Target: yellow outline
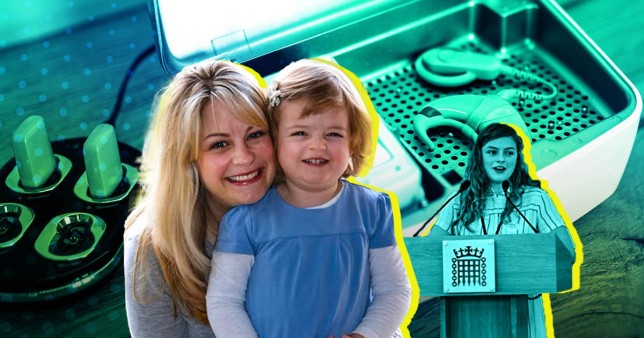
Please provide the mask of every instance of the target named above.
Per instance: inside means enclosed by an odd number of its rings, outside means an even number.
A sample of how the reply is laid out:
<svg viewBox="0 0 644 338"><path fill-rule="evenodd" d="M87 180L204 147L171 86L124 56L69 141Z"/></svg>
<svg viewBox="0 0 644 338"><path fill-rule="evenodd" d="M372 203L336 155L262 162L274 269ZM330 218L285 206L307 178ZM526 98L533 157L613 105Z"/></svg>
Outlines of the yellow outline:
<svg viewBox="0 0 644 338"><path fill-rule="evenodd" d="M231 62L236 65L240 66L254 77L257 81L259 85L262 89L264 89L268 86L264 78L258 73L253 69L243 64L236 62Z"/></svg>
<svg viewBox="0 0 644 338"><path fill-rule="evenodd" d="M583 250L583 245L575 227L573 225L562 204L554 192L548 186L548 181L538 178L535 165L532 160L531 153L531 141L520 128L512 124L503 123L513 128L519 137L523 140L524 146L523 152L524 160L527 166L530 177L541 182L541 188L548 193L561 217L570 235L575 247L575 261L572 267L572 288L559 293L566 293L580 289L580 270L584 259ZM551 338L555 338L554 329L554 319L552 314L550 294L542 294L547 337Z"/></svg>
<svg viewBox="0 0 644 338"><path fill-rule="evenodd" d="M420 293L417 281L407 249L404 243L404 238L402 228L402 221L400 211L399 202L396 194L378 187L363 183L355 180L355 177L349 177L347 180L352 183L366 187L370 189L384 193L388 195L391 201L394 225L394 234L405 268L412 290L410 307L400 327L403 337L407 338L411 338L408 327L416 312L419 304L419 297Z"/></svg>

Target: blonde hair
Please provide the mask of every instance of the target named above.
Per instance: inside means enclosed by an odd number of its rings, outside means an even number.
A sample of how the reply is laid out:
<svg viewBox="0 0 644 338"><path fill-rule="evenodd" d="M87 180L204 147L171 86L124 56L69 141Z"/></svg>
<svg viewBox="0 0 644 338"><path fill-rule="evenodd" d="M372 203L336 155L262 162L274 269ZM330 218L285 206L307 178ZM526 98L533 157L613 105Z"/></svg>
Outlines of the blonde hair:
<svg viewBox="0 0 644 338"><path fill-rule="evenodd" d="M218 227L220 215L212 215L206 201L207 192L199 178L196 163L200 151L201 111L215 99L226 105L235 117L250 125L269 128L265 113L267 105L265 94L254 76L239 65L224 61L205 61L185 68L160 93L155 102L155 112L145 139L141 164L142 180L142 191L139 202L125 224L127 229L140 218L145 227L141 235L133 275L135 298L145 301L146 291L152 289L150 285L146 285L146 275L149 271L150 254L154 253L169 291L174 301L175 316L178 306L202 323L208 323L205 300L210 261L205 252L208 226Z"/></svg>
<svg viewBox="0 0 644 338"><path fill-rule="evenodd" d="M349 128L349 145L352 161L342 177L356 176L367 159L373 151L372 119L360 94L350 79L338 66L326 61L315 59L304 59L289 64L276 75L268 91L269 103L269 123L274 136L278 131L281 109L281 103L302 99L309 100L303 112L302 117L320 113L330 108L345 108L348 114ZM277 144L277 137L273 140Z"/></svg>

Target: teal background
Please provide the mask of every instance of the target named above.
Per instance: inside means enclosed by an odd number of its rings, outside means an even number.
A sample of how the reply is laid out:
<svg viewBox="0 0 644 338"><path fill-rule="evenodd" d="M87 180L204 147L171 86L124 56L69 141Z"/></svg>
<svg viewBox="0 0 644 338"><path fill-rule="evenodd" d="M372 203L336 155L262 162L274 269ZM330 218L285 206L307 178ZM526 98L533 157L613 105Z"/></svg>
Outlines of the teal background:
<svg viewBox="0 0 644 338"><path fill-rule="evenodd" d="M129 65L137 55L154 42L146 2L141 0L66 1L62 0L22 0L0 2L0 160L3 164L12 157L10 135L26 117L37 114L45 117L50 138L54 140L88 135L112 110L119 86ZM640 176L644 159L644 134L639 130L629 162L617 191L603 203L575 222L585 249L585 260L581 273L581 290L572 293L552 295L556 337L644 337L644 272L642 265L644 238L642 227L644 187ZM58 302L23 305L0 303L0 337L128 337L123 294L123 270L119 268L91 289ZM644 42L639 15L644 12L644 1L612 0L560 1L572 17L640 90L644 89ZM119 140L140 150L153 96L169 80L155 56L146 59L131 80L127 90L121 114L114 127ZM410 326L412 337L438 337L438 309L435 300L421 304ZM598 158L597 165L607 170L617 170ZM4 277L0 261L0 283Z"/></svg>

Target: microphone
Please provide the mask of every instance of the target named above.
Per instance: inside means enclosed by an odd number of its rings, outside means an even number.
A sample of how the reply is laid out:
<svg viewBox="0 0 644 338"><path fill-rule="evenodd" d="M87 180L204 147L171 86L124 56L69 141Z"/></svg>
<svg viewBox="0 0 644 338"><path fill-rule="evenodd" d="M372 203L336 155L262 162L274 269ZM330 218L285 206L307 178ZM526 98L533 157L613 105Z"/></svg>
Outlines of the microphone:
<svg viewBox="0 0 644 338"><path fill-rule="evenodd" d="M519 214L525 221L535 233L539 233L538 229L533 226L530 222L514 203L510 199L507 194L507 191L510 185L509 181L505 180L502 183L502 188L507 201L511 204L511 205Z"/></svg>
<svg viewBox="0 0 644 338"><path fill-rule="evenodd" d="M417 237L418 235L425 227L442 209L453 199L460 194L469 187L471 183L469 180L464 180L461 184L458 191L452 196L444 202L438 210L429 218L427 220L416 233L414 233L413 237Z"/></svg>

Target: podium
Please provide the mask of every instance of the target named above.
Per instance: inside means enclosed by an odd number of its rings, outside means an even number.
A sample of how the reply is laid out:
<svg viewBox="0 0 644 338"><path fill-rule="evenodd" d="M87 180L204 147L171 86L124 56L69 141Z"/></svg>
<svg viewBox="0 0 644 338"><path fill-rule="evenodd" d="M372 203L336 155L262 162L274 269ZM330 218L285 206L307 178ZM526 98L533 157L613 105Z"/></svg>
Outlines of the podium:
<svg viewBox="0 0 644 338"><path fill-rule="evenodd" d="M528 295L563 291L572 288L572 267L574 258L555 232L541 234L490 235L484 236L446 236L406 237L404 241L412 264L419 287L421 296L441 297L441 338L476 337L524 337L528 338Z"/></svg>

